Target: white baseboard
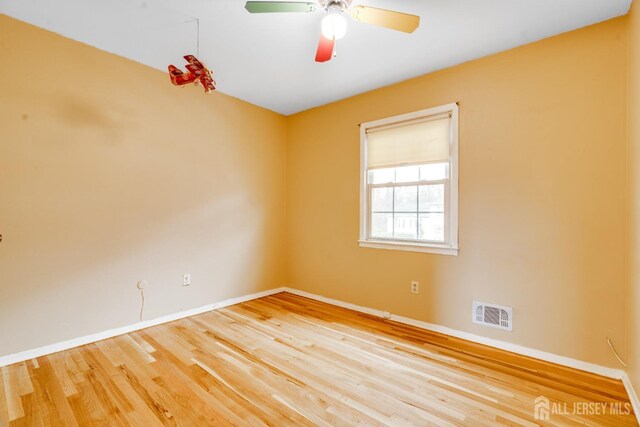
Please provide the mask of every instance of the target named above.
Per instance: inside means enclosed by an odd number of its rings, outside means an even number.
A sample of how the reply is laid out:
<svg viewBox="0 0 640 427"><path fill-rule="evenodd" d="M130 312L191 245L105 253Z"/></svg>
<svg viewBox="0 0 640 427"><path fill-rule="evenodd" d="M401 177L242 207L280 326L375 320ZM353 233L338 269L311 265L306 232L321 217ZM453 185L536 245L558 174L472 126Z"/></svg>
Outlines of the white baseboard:
<svg viewBox="0 0 640 427"><path fill-rule="evenodd" d="M515 344L485 337L421 321L416 320L375 309L364 307L334 299L291 288L285 287L284 291L319 301L384 318L423 329L447 335L496 348L527 356L560 365L569 367L614 379L622 380L627 374L622 370L607 367L547 352L538 350Z"/></svg>
<svg viewBox="0 0 640 427"><path fill-rule="evenodd" d="M623 383L628 394L635 414L639 424L640 424L640 400L638 396L628 375L625 373L622 379Z"/></svg>
<svg viewBox="0 0 640 427"><path fill-rule="evenodd" d="M0 357L0 367L58 352L135 331L206 312L248 301L283 292L285 288L277 288L230 299L196 308L164 316L158 318L129 325L93 334L21 352Z"/></svg>

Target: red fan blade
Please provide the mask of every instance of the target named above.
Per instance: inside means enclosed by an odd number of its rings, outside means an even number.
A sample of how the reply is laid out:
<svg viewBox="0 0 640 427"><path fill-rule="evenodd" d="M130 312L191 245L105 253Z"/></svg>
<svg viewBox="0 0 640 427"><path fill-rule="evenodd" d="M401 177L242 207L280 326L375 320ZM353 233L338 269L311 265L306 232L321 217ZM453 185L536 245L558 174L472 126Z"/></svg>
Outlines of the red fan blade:
<svg viewBox="0 0 640 427"><path fill-rule="evenodd" d="M328 61L332 58L335 40L331 39L328 39L321 35L319 42L315 60L317 62L324 62Z"/></svg>

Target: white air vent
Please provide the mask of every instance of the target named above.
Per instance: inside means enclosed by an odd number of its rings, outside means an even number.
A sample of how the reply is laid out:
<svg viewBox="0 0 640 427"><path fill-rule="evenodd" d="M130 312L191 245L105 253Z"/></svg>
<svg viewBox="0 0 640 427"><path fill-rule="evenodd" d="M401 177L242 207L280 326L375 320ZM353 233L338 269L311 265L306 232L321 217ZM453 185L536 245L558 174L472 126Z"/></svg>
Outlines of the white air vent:
<svg viewBox="0 0 640 427"><path fill-rule="evenodd" d="M473 323L480 324L486 326L512 331L513 321L512 308L508 307L473 301L472 319Z"/></svg>

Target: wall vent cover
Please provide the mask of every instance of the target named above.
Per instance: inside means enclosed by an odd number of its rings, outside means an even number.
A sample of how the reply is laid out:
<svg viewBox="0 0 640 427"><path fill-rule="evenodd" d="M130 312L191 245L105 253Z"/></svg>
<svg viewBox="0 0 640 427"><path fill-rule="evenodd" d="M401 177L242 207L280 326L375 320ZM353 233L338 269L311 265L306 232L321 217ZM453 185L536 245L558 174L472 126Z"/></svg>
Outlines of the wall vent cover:
<svg viewBox="0 0 640 427"><path fill-rule="evenodd" d="M505 330L512 331L513 323L513 317L512 308L498 305L474 301L473 303L472 318L473 323Z"/></svg>

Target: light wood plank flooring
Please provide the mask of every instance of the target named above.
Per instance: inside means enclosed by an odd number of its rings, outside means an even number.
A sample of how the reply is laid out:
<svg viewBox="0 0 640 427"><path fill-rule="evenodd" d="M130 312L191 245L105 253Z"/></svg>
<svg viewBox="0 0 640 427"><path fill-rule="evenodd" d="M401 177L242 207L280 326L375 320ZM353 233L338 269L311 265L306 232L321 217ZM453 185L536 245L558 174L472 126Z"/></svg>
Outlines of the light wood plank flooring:
<svg viewBox="0 0 640 427"><path fill-rule="evenodd" d="M0 426L78 425L179 425L194 426L227 425L311 425L330 426L353 425L459 425L468 426L495 425L637 425L633 414L611 415L611 407L624 412L630 403L621 382L615 381L328 305L286 293L271 296L2 368L0 372ZM534 419L534 400L541 395L549 399L551 415L547 422ZM564 414L553 413L555 408L566 410ZM605 415L589 414L604 409Z"/></svg>

